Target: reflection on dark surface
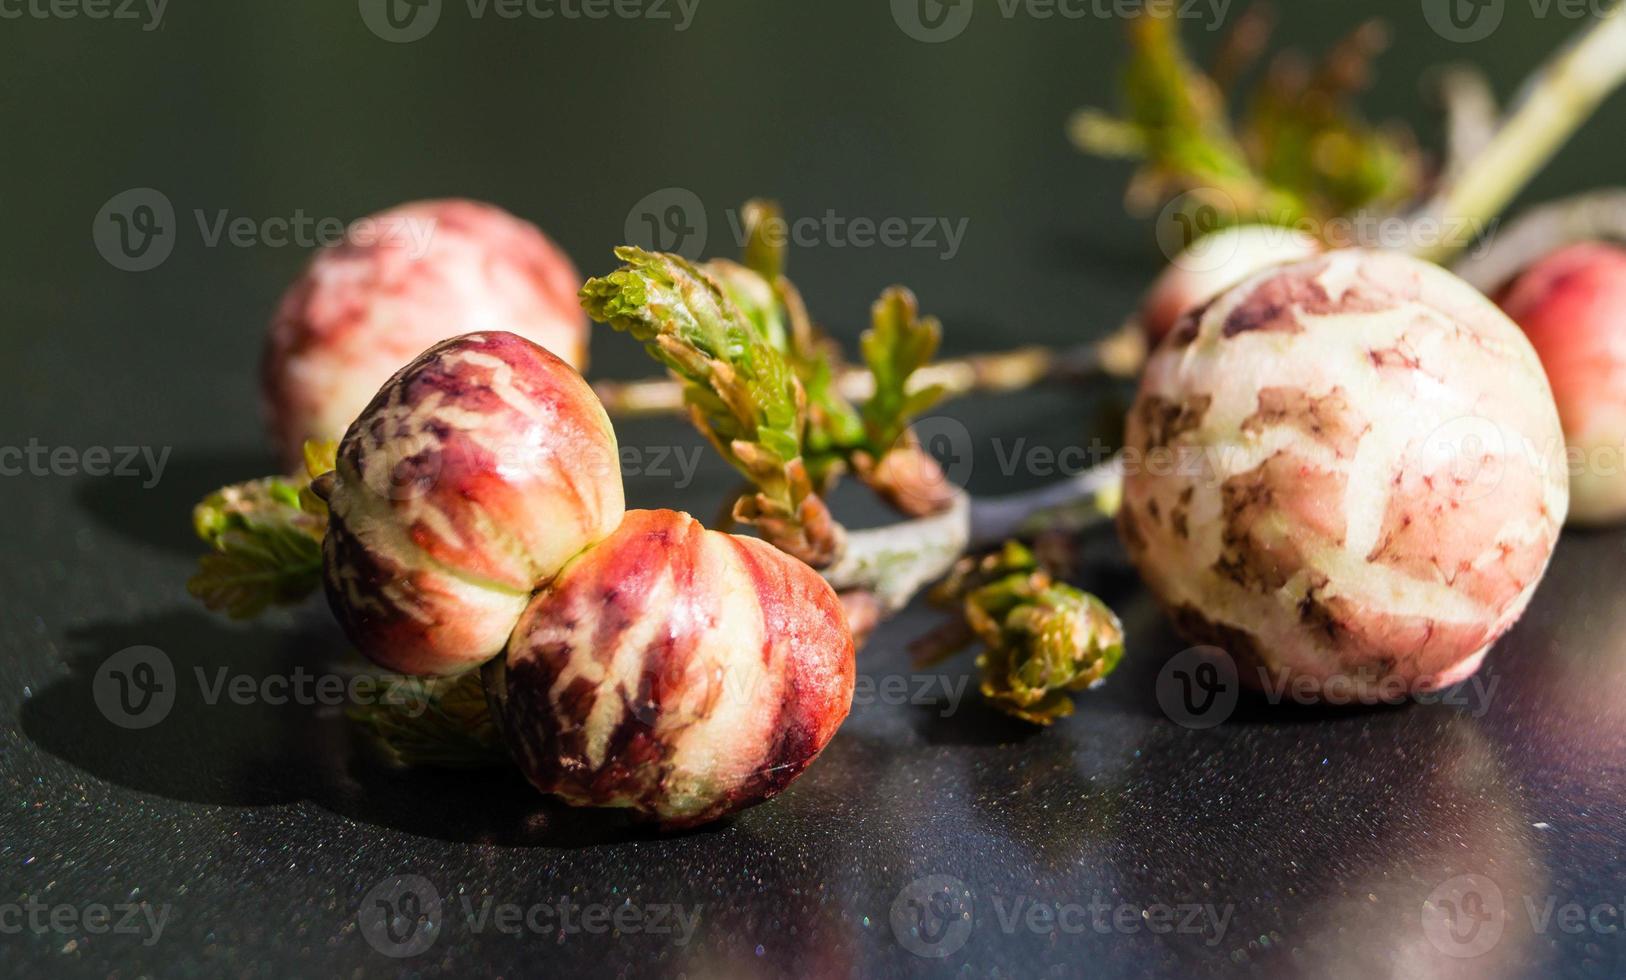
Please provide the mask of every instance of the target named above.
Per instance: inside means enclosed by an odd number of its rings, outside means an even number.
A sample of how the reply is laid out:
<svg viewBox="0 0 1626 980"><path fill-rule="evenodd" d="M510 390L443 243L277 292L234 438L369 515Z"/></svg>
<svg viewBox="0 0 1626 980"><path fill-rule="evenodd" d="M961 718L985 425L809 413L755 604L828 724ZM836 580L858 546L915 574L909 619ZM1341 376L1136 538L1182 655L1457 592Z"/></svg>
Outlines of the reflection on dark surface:
<svg viewBox="0 0 1626 980"><path fill-rule="evenodd" d="M1164 857L1153 867L1126 866L1120 889L1143 902L1221 901L1234 904L1236 935L1227 937L1233 961L1269 972L1300 972L1308 976L1519 976L1541 965L1519 911L1512 908L1515 896L1544 894L1545 878L1531 852L1531 829L1513 804L1493 752L1472 721L1420 706L1380 721L1301 728L1291 742L1271 738L1264 744L1222 735L1209 752L1193 753L1166 740L1158 754L1185 757L1185 774L1143 781L1131 792L1121 849L1130 855L1156 848ZM1429 896L1446 881L1470 873L1489 877L1504 890L1511 914L1491 955L1460 959L1457 944L1430 937ZM1172 954L1186 967L1196 969L1212 954L1200 938L1178 937Z"/></svg>
<svg viewBox="0 0 1626 980"><path fill-rule="evenodd" d="M703 908L700 928L684 947L656 935L548 945L552 963L649 963L693 975L930 973L946 963L912 954L893 931L891 908L921 882L948 875L971 893L971 929L944 961L977 972L1205 975L1237 971L1312 976L1531 976L1557 970L1566 957L1604 969L1620 961L1606 934L1565 932L1543 909L1617 902L1621 873L1614 847L1621 809L1616 754L1626 716L1609 695L1622 643L1581 658L1558 652L1584 635L1611 637L1619 604L1587 564L1619 537L1594 536L1567 543L1531 615L1487 663L1498 682L1487 703L1334 711L1245 704L1226 725L1195 732L1163 719L1149 690L1161 659L1181 645L1147 603L1131 599L1124 609L1136 655L1100 689L1080 696L1080 714L1046 732L1015 724L974 701L931 698L917 704L861 703L825 756L785 796L704 832L667 836L605 812L572 810L541 799L512 771L396 771L378 764L331 709L206 704L188 681L167 720L147 731L123 731L95 714L90 679L107 653L141 642L164 648L181 677L229 662L234 672L261 677L339 661L346 647L317 604L273 626L236 627L190 611L74 629L67 638L68 674L25 700L19 721L32 749L140 804L215 816L180 833L210 844L187 861L227 868L285 851L309 871L274 881L300 895L313 874L341 888L338 902L301 915L341 931L361 893L403 868L432 880L455 915L444 927L462 953L505 963L537 939L475 929L464 914L488 900L682 903ZM861 659L868 676L915 675L902 644L932 619L916 611L886 626ZM199 937L218 928L221 898L175 924ZM1109 576L1119 558L1099 540L1080 580ZM1158 934L1145 925L1165 906L1196 928ZM1496 933L1487 950L1463 944L1477 924ZM965 658L939 668L949 683L973 668ZM148 873L159 885L188 865ZM234 829L224 839L203 828L217 821Z"/></svg>
<svg viewBox="0 0 1626 980"><path fill-rule="evenodd" d="M1123 164L1079 157L1063 131L1078 106L1111 104L1123 44L1116 21L994 17L991 5L952 43L923 45L897 31L888 4L704 4L685 34L647 24L478 19L450 0L430 37L395 45L368 34L353 3L172 3L159 30L85 20L0 20L1 212L12 248L0 264L7 443L173 448L161 482L7 477L0 570L0 902L153 902L173 909L162 939L50 932L0 935L0 965L34 976L1171 976L1621 976L1626 935L1535 912L1626 902L1626 638L1625 533L1567 534L1526 618L1487 659L1497 686L1487 704L1330 711L1244 702L1224 726L1195 732L1165 718L1153 690L1162 664L1182 649L1106 534L1087 538L1078 579L1120 609L1130 638L1124 666L1049 731L1018 724L976 703L970 652L930 673L969 684L964 702L860 703L824 756L781 797L709 830L674 836L546 802L510 772L396 772L376 763L333 709L206 703L188 681L168 718L143 731L115 727L95 709L93 677L110 656L133 645L161 648L183 679L199 666L264 678L341 663L348 650L319 600L248 626L217 621L189 603L191 503L214 486L267 472L255 371L276 296L306 260L301 248L208 246L195 216L353 218L408 199L457 194L488 199L542 225L590 275L608 271L635 202L662 188L687 188L706 206L712 255L734 252L727 211L751 195L779 196L790 215L966 220L964 246L951 262L933 250L796 247L789 270L822 323L851 346L881 288L905 282L944 323L948 353L1100 337L1123 320L1161 261L1151 229L1122 209ZM1317 47L1372 13L1396 25L1369 110L1431 127L1414 82L1429 64L1468 57L1491 71L1500 93L1577 24L1506 3L1504 26L1482 45L1454 45L1426 30L1416 1L1279 4L1284 39ZM973 491L1001 494L1048 478L999 461L1016 446L1074 447L1092 435L1119 388L1097 385L946 404L973 436ZM464 915L488 900L520 906L563 899L611 907L674 903L701 909L695 936L499 930ZM88 229L112 195L150 185L173 201L180 236L163 266L129 274L99 257ZM432 882L449 913L431 950L406 961L384 957L362 935L356 913L370 889L399 874ZM1626 101L1616 98L1540 180L1532 200L1612 181ZM708 453L690 480L644 472L629 480L629 502L713 516L734 475ZM867 678L915 677L904 646L935 621L918 608L880 630L859 661ZM632 340L603 330L591 342L596 377L639 377L651 367ZM1152 932L1148 910L1181 905L1229 912L1222 930ZM699 446L679 422L617 426L623 446ZM1122 922L1047 921L1045 906L1123 910ZM862 525L881 514L849 484L836 507ZM970 894L969 920L941 914L944 877Z"/></svg>

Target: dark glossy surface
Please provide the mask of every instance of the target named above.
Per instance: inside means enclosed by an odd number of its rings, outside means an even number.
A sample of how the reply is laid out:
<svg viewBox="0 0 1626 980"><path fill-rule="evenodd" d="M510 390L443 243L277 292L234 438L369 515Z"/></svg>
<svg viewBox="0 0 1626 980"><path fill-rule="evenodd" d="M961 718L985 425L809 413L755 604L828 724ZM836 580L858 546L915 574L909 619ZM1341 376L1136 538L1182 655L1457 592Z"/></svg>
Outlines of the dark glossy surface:
<svg viewBox="0 0 1626 980"><path fill-rule="evenodd" d="M1131 648L1123 667L1052 731L1033 731L981 708L967 684L969 657L921 681L902 646L932 620L917 610L883 628L862 656L859 705L822 760L783 797L715 829L668 838L542 802L514 776L390 773L368 760L333 709L208 700L194 670L264 679L328 670L344 643L319 603L245 627L195 609L181 589L193 558L186 508L212 486L268 469L252 385L263 323L302 248L209 246L195 215L354 217L405 198L456 193L491 199L544 225L590 273L605 270L637 201L662 187L688 187L704 202L713 253L733 251L727 210L749 194L778 194L793 214L966 220L959 250L838 246L828 238L794 253L792 271L818 311L849 341L879 287L904 280L947 322L951 349L1072 340L1115 325L1158 265L1152 236L1118 207L1124 168L1071 153L1061 125L1075 106L1107 101L1119 46L1116 22L998 17L987 6L960 39L921 45L898 31L884 5L702 3L687 32L645 22L477 18L450 0L430 37L396 46L368 34L353 3L232 4L173 1L156 31L123 21L0 20L0 220L4 445L168 449L161 477L6 476L0 525L0 929L0 970L21 975L874 975L883 974L1597 976L1626 973L1619 909L1626 901L1626 594L1618 577L1626 534L1568 534L1531 610L1458 703L1343 712L1244 705L1224 725L1197 731L1170 722L1156 699L1160 666L1182 646L1142 596L1110 537L1091 543L1080 579L1124 612ZM1373 106L1426 124L1415 80L1428 63L1464 56L1492 66L1503 89L1576 22L1509 3L1503 27L1481 44L1455 45L1427 30L1414 1L1367 5L1400 26ZM1042 482L1043 473L1000 467L1019 439L1053 448L1084 444L1111 399L1081 392L1047 392L949 407L969 428L977 492ZM101 260L90 233L98 208L120 190L160 188L180 215L174 254L154 271L127 274ZM180 678L174 709L151 729L119 729L96 708L94 676L113 654L137 644L162 648ZM394 961L374 950L357 918L393 875L421 875L444 901L440 929L421 956ZM1538 183L1533 199L1600 184L1618 175L1619 99ZM563 898L631 925L682 927L662 906L700 915L693 934L569 931L552 911L511 935L480 914L486 902L555 908ZM1465 874L1483 901L1502 896L1508 924L1482 957L1462 917L1456 943L1424 909ZM972 893L970 931L921 945L891 918L943 882L954 877ZM629 485L632 503L711 510L731 480L708 457L693 480L649 471ZM1357 4L1293 3L1284 30L1320 45L1354 22ZM163 932L89 934L94 904L168 909ZM697 452L698 439L673 422L622 426L624 446ZM646 368L625 337L595 337L595 372L626 378ZM61 929L30 929L30 907L67 908ZM1068 905L1058 924L1029 908ZM1163 935L1157 906L1181 907Z"/></svg>

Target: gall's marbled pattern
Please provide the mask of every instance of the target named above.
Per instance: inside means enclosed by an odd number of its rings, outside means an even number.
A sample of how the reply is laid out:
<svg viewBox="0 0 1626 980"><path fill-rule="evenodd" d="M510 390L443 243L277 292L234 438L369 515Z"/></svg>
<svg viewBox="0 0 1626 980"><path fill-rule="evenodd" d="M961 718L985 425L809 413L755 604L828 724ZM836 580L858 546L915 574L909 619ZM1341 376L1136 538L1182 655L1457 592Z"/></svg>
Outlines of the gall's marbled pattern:
<svg viewBox="0 0 1626 980"><path fill-rule="evenodd" d="M456 337L429 349L391 379L351 426L339 449L329 503L331 518L325 541L325 575L330 604L350 638L376 663L408 674L446 674L477 665L500 652L533 591L579 552L608 535L622 519L624 504L616 440L608 417L585 381L566 363L522 336L497 332Z"/></svg>
<svg viewBox="0 0 1626 980"><path fill-rule="evenodd" d="M305 439L338 440L381 386L397 369L440 340L479 330L509 330L543 346L579 370L585 365L588 324L575 295L582 281L568 257L536 227L496 207L472 201L451 199L419 202L396 207L353 224L342 243L318 251L303 274L285 293L273 319L262 365L263 398L274 442L290 465L297 465Z"/></svg>
<svg viewBox="0 0 1626 980"><path fill-rule="evenodd" d="M855 681L854 645L837 594L812 569L761 541L708 530L684 513L630 510L616 532L574 560L532 601L511 638L496 698L513 754L536 787L578 805L630 807L671 827L703 823L776 795L813 761L848 714Z"/></svg>
<svg viewBox="0 0 1626 980"><path fill-rule="evenodd" d="M1366 699L1400 684L1412 691L1457 680L1475 671L1487 649L1521 614L1548 563L1569 498L1557 414L1539 361L1518 328L1474 289L1440 268L1396 254L1347 250L1263 272L1184 317L1150 359L1128 424L1125 493L1118 523L1129 554L1187 638L1221 646L1238 659L1244 680L1260 686L1292 680L1296 690Z"/></svg>

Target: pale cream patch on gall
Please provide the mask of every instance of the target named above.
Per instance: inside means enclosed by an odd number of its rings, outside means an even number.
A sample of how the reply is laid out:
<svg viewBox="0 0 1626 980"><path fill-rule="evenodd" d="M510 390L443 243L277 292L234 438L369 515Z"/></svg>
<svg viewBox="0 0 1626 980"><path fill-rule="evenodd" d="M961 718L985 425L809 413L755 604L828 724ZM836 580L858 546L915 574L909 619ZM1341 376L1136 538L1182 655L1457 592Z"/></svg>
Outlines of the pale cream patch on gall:
<svg viewBox="0 0 1626 980"><path fill-rule="evenodd" d="M1403 257L1352 251L1277 269L1239 285L1190 319L1188 344L1164 343L1147 363L1125 444L1145 448L1167 441L1204 462L1208 471L1141 468L1127 472L1119 526L1128 552L1161 602L1180 613L1183 631L1238 645L1275 672L1367 688L1372 671L1415 677L1460 677L1523 610L1550 554L1566 490L1538 458L1557 424L1539 370L1518 331L1482 297L1447 273ZM1506 473L1470 513L1429 504L1412 481L1434 472L1460 426L1482 419L1510 435L1489 459L1470 460ZM1426 513L1429 533L1397 532L1395 514ZM1182 425L1182 409L1202 399L1200 424ZM1472 497L1472 480L1452 492Z"/></svg>

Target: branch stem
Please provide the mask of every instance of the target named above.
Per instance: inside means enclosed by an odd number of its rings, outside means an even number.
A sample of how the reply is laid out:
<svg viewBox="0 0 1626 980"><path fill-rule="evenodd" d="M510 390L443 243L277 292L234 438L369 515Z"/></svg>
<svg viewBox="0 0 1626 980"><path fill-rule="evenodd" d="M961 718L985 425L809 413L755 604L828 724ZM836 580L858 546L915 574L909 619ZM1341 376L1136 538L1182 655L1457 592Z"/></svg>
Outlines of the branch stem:
<svg viewBox="0 0 1626 980"><path fill-rule="evenodd" d="M1626 80L1626 3L1617 3L1548 61L1526 82L1522 95L1477 157L1420 210L1419 217L1433 217L1480 226L1496 218L1607 95ZM1460 235L1419 236L1415 254L1432 261L1443 262L1469 243Z"/></svg>
<svg viewBox="0 0 1626 980"><path fill-rule="evenodd" d="M1145 358L1145 348L1138 326L1129 325L1101 340L1064 349L1030 346L939 361L915 371L909 385L911 392L941 384L950 398L975 393L1000 393L1026 389L1042 383L1070 383L1099 374L1119 378L1135 378ZM682 385L669 378L652 378L627 382L601 381L594 384L594 390L612 417L633 418L675 414L683 411ZM866 369L854 367L844 370L836 380L841 394L849 400L862 401L873 391L873 379Z"/></svg>
<svg viewBox="0 0 1626 980"><path fill-rule="evenodd" d="M1083 471L1065 480L1020 493L974 501L971 518L971 545L976 548L994 545L1010 538L1027 536L1042 530L1082 530L1115 514L1123 477L1122 457L1114 456L1111 460Z"/></svg>
<svg viewBox="0 0 1626 980"><path fill-rule="evenodd" d="M1538 259L1566 245L1596 239L1626 242L1626 188L1606 188L1561 199L1526 209L1512 222L1500 230L1484 250L1461 259L1453 267L1453 272L1483 292L1491 292Z"/></svg>
<svg viewBox="0 0 1626 980"><path fill-rule="evenodd" d="M874 593L887 614L900 610L925 586L943 577L968 549L991 547L1012 537L1023 537L1049 529L1078 530L1102 522L1115 512L1122 475L1121 457L1054 484L1006 496L976 499L963 492L941 513L880 527L849 532L843 552L821 574L839 591L858 589Z"/></svg>
<svg viewBox="0 0 1626 980"><path fill-rule="evenodd" d="M948 508L939 513L876 528L848 532L843 550L821 574L838 591L858 589L874 593L886 615L900 610L923 588L946 574L970 545L971 498L963 492L956 495Z"/></svg>

